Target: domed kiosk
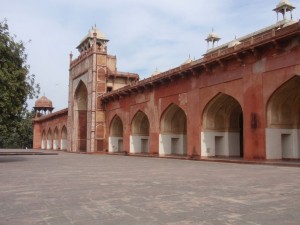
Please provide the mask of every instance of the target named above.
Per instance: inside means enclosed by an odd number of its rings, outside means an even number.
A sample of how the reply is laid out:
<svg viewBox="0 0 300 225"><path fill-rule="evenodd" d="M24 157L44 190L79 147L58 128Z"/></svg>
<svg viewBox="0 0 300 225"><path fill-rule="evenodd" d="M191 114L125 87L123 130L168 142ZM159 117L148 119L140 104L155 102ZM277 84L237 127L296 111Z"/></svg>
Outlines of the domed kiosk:
<svg viewBox="0 0 300 225"><path fill-rule="evenodd" d="M36 115L37 118L40 115L46 115L52 113L52 112L54 108L51 100L46 97L47 96L42 96L42 97L38 99L35 103L35 106L33 107L35 111Z"/></svg>

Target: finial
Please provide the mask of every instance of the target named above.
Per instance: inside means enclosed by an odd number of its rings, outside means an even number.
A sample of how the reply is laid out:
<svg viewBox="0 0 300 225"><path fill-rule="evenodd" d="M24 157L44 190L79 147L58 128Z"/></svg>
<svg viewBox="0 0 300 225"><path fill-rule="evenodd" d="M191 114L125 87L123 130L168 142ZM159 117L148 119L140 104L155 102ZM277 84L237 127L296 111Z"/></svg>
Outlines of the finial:
<svg viewBox="0 0 300 225"><path fill-rule="evenodd" d="M156 70L153 72L151 76L154 76L159 74L160 73L157 66L156 65Z"/></svg>
<svg viewBox="0 0 300 225"><path fill-rule="evenodd" d="M70 64L72 61L72 56L73 58L72 50L69 55L70 59Z"/></svg>
<svg viewBox="0 0 300 225"><path fill-rule="evenodd" d="M181 64L182 65L188 64L192 62L193 60L192 61L191 56L190 53L188 59Z"/></svg>

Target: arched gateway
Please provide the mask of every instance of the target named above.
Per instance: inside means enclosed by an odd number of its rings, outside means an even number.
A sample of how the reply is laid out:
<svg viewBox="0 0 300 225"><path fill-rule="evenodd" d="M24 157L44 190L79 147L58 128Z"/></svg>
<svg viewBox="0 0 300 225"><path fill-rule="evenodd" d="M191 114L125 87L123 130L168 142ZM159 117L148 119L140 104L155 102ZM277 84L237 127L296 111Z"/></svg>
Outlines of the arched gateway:
<svg viewBox="0 0 300 225"><path fill-rule="evenodd" d="M57 126L54 131L53 147L54 150L58 150L60 148L59 143L59 134Z"/></svg>
<svg viewBox="0 0 300 225"><path fill-rule="evenodd" d="M130 146L130 153L149 153L149 121L147 116L144 112L138 111L134 117L132 121L131 127Z"/></svg>
<svg viewBox="0 0 300 225"><path fill-rule="evenodd" d="M267 159L300 159L300 76L296 76L291 79L285 83L275 91L269 100L267 107L267 118L266 141L266 153Z"/></svg>
<svg viewBox="0 0 300 225"><path fill-rule="evenodd" d="M77 150L79 151L83 151L83 152L87 151L87 89L85 85L81 80L76 90L75 95L75 103L74 118L75 118L74 122L74 126L76 135L77 143Z"/></svg>
<svg viewBox="0 0 300 225"><path fill-rule="evenodd" d="M53 147L53 140L52 131L53 130L49 129L47 135L47 149L52 149Z"/></svg>
<svg viewBox="0 0 300 225"><path fill-rule="evenodd" d="M67 129L64 125L61 132L61 150L67 150Z"/></svg>
<svg viewBox="0 0 300 225"><path fill-rule="evenodd" d="M122 121L119 116L116 115L113 119L110 126L109 146L109 152L122 152L123 150L123 125Z"/></svg>
<svg viewBox="0 0 300 225"><path fill-rule="evenodd" d="M202 119L201 146L201 156L214 156L237 157L243 157L243 114L242 109L238 101L232 97L226 94L220 93L213 99L209 102L204 111Z"/></svg>
<svg viewBox="0 0 300 225"><path fill-rule="evenodd" d="M160 129L159 142L159 155L187 155L186 140L187 142L186 133L187 135L186 124L187 119L185 113L179 106L175 104L171 104L165 111L161 119L160 125L161 125Z"/></svg>

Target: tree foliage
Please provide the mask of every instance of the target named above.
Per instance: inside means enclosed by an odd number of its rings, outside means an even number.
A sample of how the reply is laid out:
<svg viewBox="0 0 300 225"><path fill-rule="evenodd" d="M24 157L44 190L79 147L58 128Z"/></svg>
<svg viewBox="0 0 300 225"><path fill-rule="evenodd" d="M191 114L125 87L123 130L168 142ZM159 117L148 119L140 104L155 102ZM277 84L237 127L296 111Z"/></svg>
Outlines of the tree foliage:
<svg viewBox="0 0 300 225"><path fill-rule="evenodd" d="M3 147L22 147L23 144L19 143L18 146L14 145L20 141L19 139L22 135L20 132L32 132L32 125L31 127L31 131L27 125L22 128L24 124L24 120L28 120L28 116L31 113L27 111L27 99L33 99L39 92L39 85L35 83L35 77L33 74L29 74L29 66L26 62L27 58L25 51L24 43L21 41L16 41L14 36L10 36L9 29L6 19L5 21L0 22L0 148ZM15 136L15 141L12 140ZM23 129L27 127L26 131ZM15 142L15 144L11 144Z"/></svg>
<svg viewBox="0 0 300 225"><path fill-rule="evenodd" d="M9 148L32 148L33 136L33 119L35 114L32 110L31 112L26 110L22 119L15 122L9 131L9 135L6 135L2 142L2 147Z"/></svg>

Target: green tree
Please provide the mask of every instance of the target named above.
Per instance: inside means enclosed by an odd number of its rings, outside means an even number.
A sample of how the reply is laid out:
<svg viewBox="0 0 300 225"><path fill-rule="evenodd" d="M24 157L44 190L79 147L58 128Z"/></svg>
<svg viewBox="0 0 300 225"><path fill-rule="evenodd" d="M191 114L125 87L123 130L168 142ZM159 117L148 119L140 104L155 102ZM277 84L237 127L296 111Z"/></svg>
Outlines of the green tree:
<svg viewBox="0 0 300 225"><path fill-rule="evenodd" d="M24 124L24 120L28 119L29 112L27 112L27 99L33 99L39 92L39 85L35 83L35 77L33 74L29 74L29 66L26 62L27 58L25 51L24 43L21 41L16 41L14 36L10 36L9 29L6 19L5 21L0 22L0 148L7 147L22 147L23 144L20 144L21 128ZM31 130L23 131L22 132L32 132L32 126ZM19 146L16 146L17 142ZM13 142L16 143L12 145Z"/></svg>
<svg viewBox="0 0 300 225"><path fill-rule="evenodd" d="M29 147L27 148L32 148L33 134L33 119L35 114L34 111L30 111L32 112L26 110L21 120L15 123L14 124L14 125L10 131L10 135L6 136L6 137L3 141L3 147L16 148L24 148Z"/></svg>

